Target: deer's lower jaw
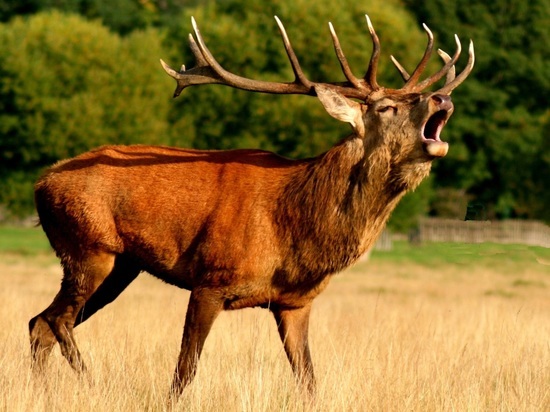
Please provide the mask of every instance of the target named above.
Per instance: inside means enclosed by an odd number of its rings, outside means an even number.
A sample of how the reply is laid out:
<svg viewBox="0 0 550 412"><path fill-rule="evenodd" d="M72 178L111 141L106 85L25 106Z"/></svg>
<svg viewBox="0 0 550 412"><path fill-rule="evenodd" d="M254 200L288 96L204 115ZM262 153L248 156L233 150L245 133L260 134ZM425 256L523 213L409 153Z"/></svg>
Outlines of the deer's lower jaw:
<svg viewBox="0 0 550 412"><path fill-rule="evenodd" d="M440 140L426 139L423 141L424 149L430 156L437 157L443 157L447 154L449 146L447 142L444 142Z"/></svg>

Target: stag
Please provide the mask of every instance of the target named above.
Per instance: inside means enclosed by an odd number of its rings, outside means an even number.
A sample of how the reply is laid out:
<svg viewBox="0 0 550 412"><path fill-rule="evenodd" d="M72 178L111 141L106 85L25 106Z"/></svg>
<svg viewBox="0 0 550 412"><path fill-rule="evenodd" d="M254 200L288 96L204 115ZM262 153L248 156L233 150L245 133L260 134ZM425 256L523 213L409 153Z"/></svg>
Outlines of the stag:
<svg viewBox="0 0 550 412"><path fill-rule="evenodd" d="M353 132L321 156L294 161L262 150L203 151L145 145L106 146L60 162L48 169L35 185L35 200L40 222L63 267L62 286L51 304L29 322L33 367L42 370L56 341L72 368L83 373L86 369L72 330L118 296L143 271L190 292L181 348L170 392L176 398L193 379L208 331L221 311L252 307L264 307L273 313L285 351L298 383L312 394L316 388L308 340L308 324L313 299L325 289L332 275L351 265L372 246L397 203L406 192L415 188L429 173L433 159L445 156L449 145L439 137L454 108L449 94L469 75L474 63L473 45L470 41L468 64L458 76L454 70L462 49L455 35L457 50L452 57L439 50L444 63L441 69L424 80L420 80L433 50L433 34L424 26L429 40L423 57L411 75L392 57L405 82L401 89L382 88L376 80L381 44L367 15L373 50L365 76L357 78L351 71L333 26L329 26L335 50L346 81L325 83L311 81L304 75L282 23L276 18L296 80L286 83L251 80L228 72L214 59L193 19L194 35L190 34L189 41L197 66L176 71L160 60L166 72L177 81L175 97L186 87L204 84L219 84L254 92L316 96L330 115L351 125ZM422 92L444 78L444 83L436 92Z"/></svg>

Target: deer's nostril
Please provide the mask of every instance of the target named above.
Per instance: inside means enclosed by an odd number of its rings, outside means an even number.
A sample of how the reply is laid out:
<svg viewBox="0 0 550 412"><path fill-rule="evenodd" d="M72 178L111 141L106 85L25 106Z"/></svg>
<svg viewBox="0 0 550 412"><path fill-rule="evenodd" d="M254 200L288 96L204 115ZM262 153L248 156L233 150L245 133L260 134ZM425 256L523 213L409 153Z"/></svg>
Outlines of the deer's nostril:
<svg viewBox="0 0 550 412"><path fill-rule="evenodd" d="M435 94L431 96L431 98L436 104L440 105L446 102L451 102L451 100L450 96L446 95L439 94Z"/></svg>

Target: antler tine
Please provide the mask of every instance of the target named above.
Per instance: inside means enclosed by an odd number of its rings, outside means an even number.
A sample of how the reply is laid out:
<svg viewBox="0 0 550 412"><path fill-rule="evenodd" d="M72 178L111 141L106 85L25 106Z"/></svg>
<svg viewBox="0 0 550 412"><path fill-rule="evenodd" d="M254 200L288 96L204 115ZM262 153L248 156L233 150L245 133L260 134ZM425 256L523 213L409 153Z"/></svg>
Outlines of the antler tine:
<svg viewBox="0 0 550 412"><path fill-rule="evenodd" d="M409 80L410 76L406 70L403 67L392 54L390 57L394 65L395 65L402 77L405 82Z"/></svg>
<svg viewBox="0 0 550 412"><path fill-rule="evenodd" d="M413 89L418 82L421 75L425 69L433 50L433 46L434 40L433 34L426 24L423 24L423 27L427 34L428 38L428 43L425 51L423 56L421 60L418 64L414 71L402 89L405 90Z"/></svg>
<svg viewBox="0 0 550 412"><path fill-rule="evenodd" d="M445 94L449 94L466 79L472 70L475 62L475 57L473 41L470 39L468 61L466 66L460 74L450 82L445 84L442 88L437 91L437 93Z"/></svg>
<svg viewBox="0 0 550 412"><path fill-rule="evenodd" d="M189 42L190 48L194 55L196 60L196 67L187 72L185 65L181 65L181 70L178 72L174 70L166 63L161 58L160 61L162 66L167 73L177 81L177 86L173 96L174 98L179 96L184 89L189 86L199 84L203 84L222 83L222 80L214 77L208 78L204 76L215 76L215 73L212 71L195 41L192 35L189 33ZM203 72L203 76L195 76L191 75L191 72L197 72L199 71Z"/></svg>
<svg viewBox="0 0 550 412"><path fill-rule="evenodd" d="M343 52L337 35L331 22L329 22L329 27L334 46L335 51L343 72L345 76L351 84L355 87L359 89L363 88L358 78L354 76L350 68L347 60Z"/></svg>
<svg viewBox="0 0 550 412"><path fill-rule="evenodd" d="M236 79L232 79L233 74L225 70L216 60L212 54L207 47L201 34L197 24L193 16L191 19L194 32L197 39L196 43L194 42L192 36L190 36L190 44L192 51L194 46L198 48L202 57L202 61L205 61L207 65L211 67L212 69L221 79L229 81L230 80L238 80Z"/></svg>
<svg viewBox="0 0 550 412"><path fill-rule="evenodd" d="M446 75L446 79L445 84L448 84L454 80L456 76L456 70L455 65L453 65ZM451 58L446 52L441 49L438 49L438 53L444 62L444 63L448 63L451 59Z"/></svg>
<svg viewBox="0 0 550 412"><path fill-rule="evenodd" d="M180 95L183 90L186 86L183 81L184 80L180 77L182 73L178 72L177 72L161 59L160 58L160 62L167 74L174 78L177 82L176 90L174 91L173 96L174 98ZM182 65L182 71L185 71L185 67L186 66Z"/></svg>
<svg viewBox="0 0 550 412"><path fill-rule="evenodd" d="M292 68L295 75L295 81L300 83L309 88L313 87L312 86L311 82L306 78L302 70L298 60L292 47L289 39L285 29L282 23L278 17L274 16L275 19L280 31L283 40L284 46L288 56L291 63Z"/></svg>
<svg viewBox="0 0 550 412"><path fill-rule="evenodd" d="M418 84L412 88L412 91L419 91L429 87L446 75L456 63L460 55L462 48L460 41L457 35L455 33L455 40L457 48L455 53L451 59L452 60L447 61L445 65L436 73L431 76Z"/></svg>
<svg viewBox="0 0 550 412"><path fill-rule="evenodd" d="M364 77L367 82L372 90L376 90L380 88L377 82L376 78L378 63L380 55L380 44L379 39L375 31L370 19L368 15L365 15L372 40L373 44L373 50L369 64L368 69Z"/></svg>
<svg viewBox="0 0 550 412"><path fill-rule="evenodd" d="M190 48L195 57L197 66L208 66L208 62L205 59L201 50L197 44L192 34L189 34L188 39L189 37L189 42Z"/></svg>

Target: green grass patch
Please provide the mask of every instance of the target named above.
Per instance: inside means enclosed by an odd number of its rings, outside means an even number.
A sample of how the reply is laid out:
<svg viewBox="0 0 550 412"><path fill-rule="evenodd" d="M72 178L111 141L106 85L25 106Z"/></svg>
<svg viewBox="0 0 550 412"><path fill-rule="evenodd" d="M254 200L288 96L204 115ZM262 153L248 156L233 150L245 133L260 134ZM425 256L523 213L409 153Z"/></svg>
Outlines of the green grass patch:
<svg viewBox="0 0 550 412"><path fill-rule="evenodd" d="M27 228L19 227L0 227L0 252L3 253L19 254L24 255L33 255L52 252L52 250L44 232L40 227Z"/></svg>
<svg viewBox="0 0 550 412"><path fill-rule="evenodd" d="M421 245L412 245L405 241L395 241L393 245L393 249L389 251L373 251L371 257L372 261L386 261L396 263L414 263L426 266L435 266L456 265L470 267L478 265L487 266L517 268L527 264L540 265L550 265L550 249L532 246L488 243L452 243L448 242L436 243L425 243Z"/></svg>

